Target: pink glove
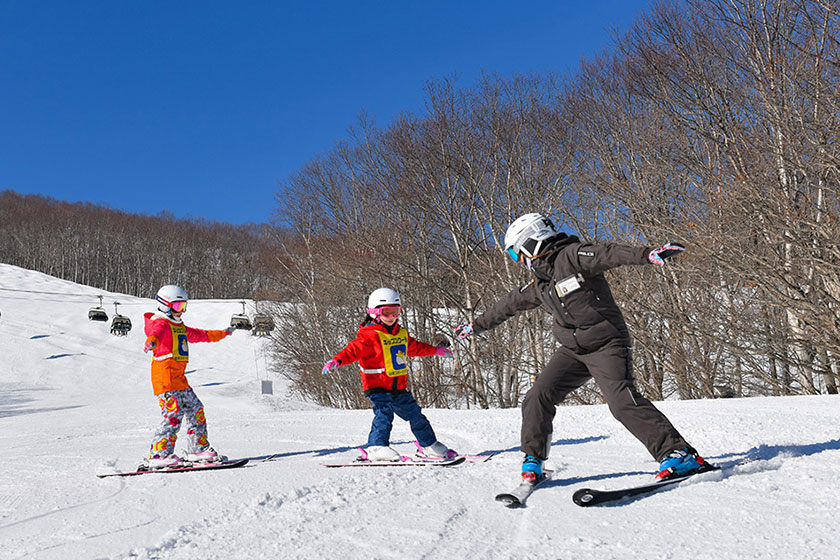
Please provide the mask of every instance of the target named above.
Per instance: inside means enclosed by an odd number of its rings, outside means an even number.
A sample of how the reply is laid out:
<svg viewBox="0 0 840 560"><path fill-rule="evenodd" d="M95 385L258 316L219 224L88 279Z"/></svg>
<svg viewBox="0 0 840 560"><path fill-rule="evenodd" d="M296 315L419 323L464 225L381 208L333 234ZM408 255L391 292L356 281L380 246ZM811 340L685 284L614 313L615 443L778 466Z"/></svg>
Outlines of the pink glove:
<svg viewBox="0 0 840 560"><path fill-rule="evenodd" d="M474 330L471 324L465 324L457 327L454 330L456 336L459 340L463 340L469 337L474 334Z"/></svg>
<svg viewBox="0 0 840 560"><path fill-rule="evenodd" d="M441 346L437 346L435 352L434 356L445 357L454 358L453 354L448 348Z"/></svg>
<svg viewBox="0 0 840 560"><path fill-rule="evenodd" d="M148 338L146 342L143 349L144 353L146 353L155 348L157 344L156 340L152 338Z"/></svg>
<svg viewBox="0 0 840 560"><path fill-rule="evenodd" d="M682 252L685 251L685 247L678 243L668 243L660 247L649 252L648 258L650 262L659 266L664 266L665 260Z"/></svg>
<svg viewBox="0 0 840 560"><path fill-rule="evenodd" d="M331 359L325 364L322 370L322 375L327 375L330 371L335 370L337 371L338 367L340 367L340 361L335 359Z"/></svg>

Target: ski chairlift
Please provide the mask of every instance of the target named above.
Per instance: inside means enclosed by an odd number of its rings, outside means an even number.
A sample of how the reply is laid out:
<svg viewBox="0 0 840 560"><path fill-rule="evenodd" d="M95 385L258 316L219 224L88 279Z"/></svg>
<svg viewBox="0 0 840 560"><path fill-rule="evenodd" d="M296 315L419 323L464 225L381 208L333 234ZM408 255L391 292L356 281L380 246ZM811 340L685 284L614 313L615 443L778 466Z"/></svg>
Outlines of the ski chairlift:
<svg viewBox="0 0 840 560"><path fill-rule="evenodd" d="M254 318L254 325L252 331L252 335L257 336L267 336L270 332L274 330L275 326L274 322L271 316L266 314L261 314L257 313Z"/></svg>
<svg viewBox="0 0 840 560"><path fill-rule="evenodd" d="M102 307L103 296L99 296L100 304L98 307L93 307L89 309L88 318L92 321L97 321L106 322L108 319L108 315Z"/></svg>
<svg viewBox="0 0 840 560"><path fill-rule="evenodd" d="M129 318L118 313L117 307L119 302L114 301L115 310L115 314L112 321L110 332L115 336L126 336L133 326Z"/></svg>
<svg viewBox="0 0 840 560"><path fill-rule="evenodd" d="M232 315L231 319L230 326L236 329L247 330L251 330L253 326L249 318L245 313L245 301L241 301L243 309L242 314L236 314Z"/></svg>

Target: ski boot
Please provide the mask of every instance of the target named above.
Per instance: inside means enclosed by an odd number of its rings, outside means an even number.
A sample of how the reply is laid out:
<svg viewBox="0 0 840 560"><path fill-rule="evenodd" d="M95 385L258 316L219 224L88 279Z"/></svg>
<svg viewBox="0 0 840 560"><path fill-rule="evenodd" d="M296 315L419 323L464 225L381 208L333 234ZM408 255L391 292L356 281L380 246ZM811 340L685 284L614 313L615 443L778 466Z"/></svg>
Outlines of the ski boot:
<svg viewBox="0 0 840 560"><path fill-rule="evenodd" d="M418 450L416 455L421 458L446 459L451 459L459 455L454 450L450 449L445 445L438 441L437 441L426 447L421 446L419 442L415 440L415 444Z"/></svg>
<svg viewBox="0 0 840 560"><path fill-rule="evenodd" d="M675 450L666 455L661 462L658 472L655 477L655 481L663 481L669 478L680 476L701 470L705 464L705 460L700 456L696 452L693 448L683 448L685 449Z"/></svg>
<svg viewBox="0 0 840 560"><path fill-rule="evenodd" d="M535 457L528 455L525 458L522 464L522 481L524 482L535 483L541 479L544 475L542 465L543 467L543 461Z"/></svg>
<svg viewBox="0 0 840 560"><path fill-rule="evenodd" d="M220 455L211 447L196 453L187 453L183 460L193 463L216 463L226 461L227 457Z"/></svg>
<svg viewBox="0 0 840 560"><path fill-rule="evenodd" d="M366 458L364 453L362 458L372 461L398 461L402 458L400 454L389 446L368 446L366 450Z"/></svg>
<svg viewBox="0 0 840 560"><path fill-rule="evenodd" d="M164 470L172 468L186 467L191 465L190 463L183 460L178 456L174 454L168 456L162 457L155 455L144 460L143 466L150 470Z"/></svg>

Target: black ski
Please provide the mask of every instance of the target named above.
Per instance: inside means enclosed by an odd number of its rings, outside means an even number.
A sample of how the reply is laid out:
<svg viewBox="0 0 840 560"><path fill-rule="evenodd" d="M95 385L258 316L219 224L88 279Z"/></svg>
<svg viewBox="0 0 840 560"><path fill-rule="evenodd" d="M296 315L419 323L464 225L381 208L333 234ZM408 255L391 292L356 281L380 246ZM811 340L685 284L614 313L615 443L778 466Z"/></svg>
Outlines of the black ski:
<svg viewBox="0 0 840 560"><path fill-rule="evenodd" d="M663 488L672 486L678 484L695 475L721 469L706 462L701 468L691 473L685 475L668 478L662 481L627 488L612 490L600 490L585 488L577 490L571 497L575 504L583 507L587 507L617 500L633 496L657 491Z"/></svg>
<svg viewBox="0 0 840 560"><path fill-rule="evenodd" d="M542 484L551 478L553 471L545 470L543 475L534 482L523 482L516 488L509 492L498 494L495 498L496 501L501 502L508 508L517 508L522 507L527 499L534 490Z"/></svg>

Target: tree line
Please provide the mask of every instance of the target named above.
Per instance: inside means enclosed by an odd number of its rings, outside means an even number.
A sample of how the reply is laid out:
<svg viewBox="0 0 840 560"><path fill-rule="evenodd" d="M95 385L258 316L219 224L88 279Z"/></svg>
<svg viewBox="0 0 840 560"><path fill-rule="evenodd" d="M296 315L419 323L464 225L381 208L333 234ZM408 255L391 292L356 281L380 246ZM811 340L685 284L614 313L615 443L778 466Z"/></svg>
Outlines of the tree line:
<svg viewBox="0 0 840 560"><path fill-rule="evenodd" d="M623 267L607 273L633 334L636 377L642 390L653 399L836 393L840 344L840 209L838 191L840 112L840 14L832 3L821 0L688 0L677 3L657 3L606 51L582 63L573 76L540 74L506 77L488 73L467 87L452 78L428 82L422 114L403 114L384 127L363 115L348 135L281 184L276 263L287 297L274 311L286 327L274 337L275 364L301 394L329 406L366 406L355 367L342 368L339 375L320 376L321 365L354 337L368 292L383 285L401 292L406 310L402 322L416 338L428 341L473 318L503 294L527 281L528 274L500 251L506 226L521 213L537 211L547 214L565 231L589 240L652 246L675 240L688 246L686 253L661 270L653 266ZM454 345L456 360L425 358L412 361L412 390L426 406L515 407L554 349L547 313L537 311L518 316L497 329ZM589 384L573 395L572 402L599 402L598 389Z"/></svg>
<svg viewBox="0 0 840 560"><path fill-rule="evenodd" d="M383 128L365 115L333 149L313 159L281 185L275 224L246 226L130 214L96 206L0 191L0 260L106 290L148 297L163 283L185 284L195 298L270 298L278 329L272 333L273 367L302 396L330 406L367 407L353 366L323 378L320 367L352 338L361 321L367 294L383 285L400 291L407 310L400 321L420 340L434 342L528 279L528 273L500 250L507 225L520 214L537 210L552 217L562 230L588 240L652 246L678 240L689 249L666 267L623 267L607 273L635 341L635 373L641 389L652 399L836 393L840 347L840 198L838 192L840 53L840 12L825 0L689 0L656 5L601 54L583 62L573 75L534 74L506 77L488 72L466 87L454 77L430 81L425 88L425 109L419 114L404 113ZM411 361L412 391L425 406L515 407L555 348L547 313L536 311L520 315L494 330L454 345L455 360L424 358ZM600 402L597 388L589 384L572 395L571 402Z"/></svg>
<svg viewBox="0 0 840 560"><path fill-rule="evenodd" d="M238 226L201 220L178 220L170 215L150 216L131 214L92 204L63 202L37 195L23 195L8 190L0 192L0 261L49 274L60 278L106 290L143 297L152 297L161 285L172 283L187 287L192 298L253 298L264 284L270 251L265 232L260 226Z"/></svg>

